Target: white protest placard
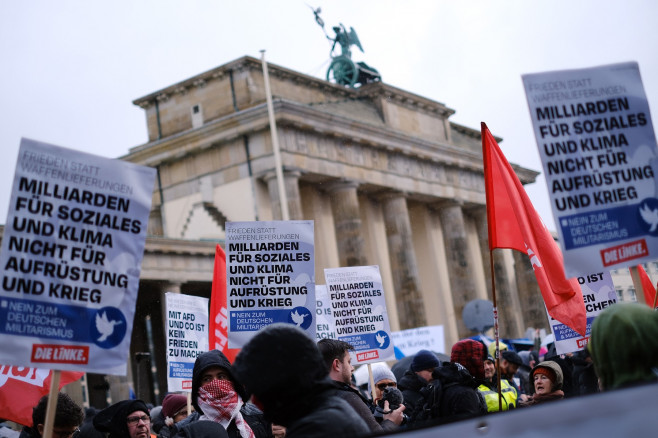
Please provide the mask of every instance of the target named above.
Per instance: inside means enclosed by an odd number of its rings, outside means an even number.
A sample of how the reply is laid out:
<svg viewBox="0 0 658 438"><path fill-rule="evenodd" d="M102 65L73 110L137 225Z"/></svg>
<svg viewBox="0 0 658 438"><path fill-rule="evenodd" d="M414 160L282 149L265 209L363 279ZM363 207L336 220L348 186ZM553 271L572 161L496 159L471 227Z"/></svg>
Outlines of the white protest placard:
<svg viewBox="0 0 658 438"><path fill-rule="evenodd" d="M429 350L434 352L445 353L445 349L444 330L442 325L428 326L404 330L391 333L392 343L406 356L412 356L421 350Z"/></svg>
<svg viewBox="0 0 658 438"><path fill-rule="evenodd" d="M332 268L324 270L335 328L338 339L351 344L356 350L351 353L353 365L390 360L395 357L381 276L378 266Z"/></svg>
<svg viewBox="0 0 658 438"><path fill-rule="evenodd" d="M658 152L648 104L644 91L637 63L632 62L592 68L523 75L523 79L535 134L551 200L553 213L563 251L566 276L570 278L604 270L629 266L658 258L658 188L655 178Z"/></svg>
<svg viewBox="0 0 658 438"><path fill-rule="evenodd" d="M228 338L229 348L242 348L261 328L274 323L287 323L294 324L315 340L315 305L314 226L313 221L262 221L258 222L227 222L226 229Z"/></svg>
<svg viewBox="0 0 658 438"><path fill-rule="evenodd" d="M192 372L196 358L202 353L208 351L209 341L208 321L209 315L207 298L168 292L165 294L166 300L167 357L167 364L168 370L167 375L168 391L173 392L192 391Z"/></svg>
<svg viewBox="0 0 658 438"><path fill-rule="evenodd" d="M0 350L0 363L14 365L121 375L125 376L147 226L155 177L155 169L92 155L23 138L20 148L0 257L2 272L0 292L0 332L3 346Z"/></svg>
<svg viewBox="0 0 658 438"><path fill-rule="evenodd" d="M337 339L336 330L334 324L334 319L332 318L331 303L327 291L326 285L316 285L315 289L316 305L316 340L318 341L322 339Z"/></svg>
<svg viewBox="0 0 658 438"><path fill-rule="evenodd" d="M597 315L607 307L616 303L617 297L611 275L608 270L597 273L577 278L581 287L586 310L587 323L586 336L584 337L573 330L569 327L552 318L548 315L551 328L555 338L555 343L557 354L564 354L584 349L588 342L590 335L593 321Z"/></svg>

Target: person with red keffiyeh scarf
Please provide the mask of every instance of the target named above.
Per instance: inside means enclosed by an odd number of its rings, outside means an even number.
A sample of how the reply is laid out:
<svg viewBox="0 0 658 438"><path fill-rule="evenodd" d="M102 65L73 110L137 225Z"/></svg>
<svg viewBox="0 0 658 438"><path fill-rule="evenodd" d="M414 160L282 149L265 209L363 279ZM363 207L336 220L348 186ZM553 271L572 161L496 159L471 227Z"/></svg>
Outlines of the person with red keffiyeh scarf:
<svg viewBox="0 0 658 438"><path fill-rule="evenodd" d="M244 402L247 398L242 385L238 382L233 374L231 364L223 353L217 350L212 350L198 356L194 364L192 386L192 403L199 415L198 421L211 421L222 425L230 438L272 438L272 425L264 419L261 411L252 404Z"/></svg>

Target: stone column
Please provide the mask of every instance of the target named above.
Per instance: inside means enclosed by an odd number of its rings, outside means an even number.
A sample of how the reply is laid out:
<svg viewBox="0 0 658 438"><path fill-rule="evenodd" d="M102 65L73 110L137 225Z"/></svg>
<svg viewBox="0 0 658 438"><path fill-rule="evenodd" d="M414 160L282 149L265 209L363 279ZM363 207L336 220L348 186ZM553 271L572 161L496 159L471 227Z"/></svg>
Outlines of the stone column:
<svg viewBox="0 0 658 438"><path fill-rule="evenodd" d="M301 175L301 171L284 169L283 174L288 206L289 220L299 220L303 219L299 186L299 179ZM272 214L273 220L282 220L281 203L279 197L279 190L275 171L273 171L265 174L264 179L267 184L272 208Z"/></svg>
<svg viewBox="0 0 658 438"><path fill-rule="evenodd" d="M405 329L426 326L427 322L423 300L420 293L418 268L413 244L411 227L406 199L402 193L387 193L381 197L391 269L394 285L394 289L400 326L401 329Z"/></svg>
<svg viewBox="0 0 658 438"><path fill-rule="evenodd" d="M518 290L514 279L510 278L505 252L508 249L494 249L493 254L493 263L496 297L496 305L498 309L499 321L499 332L502 337L514 338L523 336L523 315L518 295ZM487 223L486 210L484 206L469 210L470 216L474 218L476 225L487 286L487 294L490 300L493 300L491 281L491 270Z"/></svg>
<svg viewBox="0 0 658 438"><path fill-rule="evenodd" d="M339 260L341 267L353 266L362 266L367 265L367 258L365 254L365 241L363 235L357 191L358 184L350 181L340 181L326 185L330 197L335 229Z"/></svg>
<svg viewBox="0 0 658 438"><path fill-rule="evenodd" d="M445 243L446 258L450 275L450 283L453 296L453 302L459 335L460 339L471 335L474 333L466 327L463 321L462 316L464 306L470 301L478 298L476 286L472 273L472 261L476 259L470 253L462 208L459 203L449 203L440 207L439 212Z"/></svg>
<svg viewBox="0 0 658 438"><path fill-rule="evenodd" d="M544 302L531 264L528 256L519 251L513 251L516 278L520 305L523 310L524 321L528 327L539 328L544 328L550 332L550 328Z"/></svg>

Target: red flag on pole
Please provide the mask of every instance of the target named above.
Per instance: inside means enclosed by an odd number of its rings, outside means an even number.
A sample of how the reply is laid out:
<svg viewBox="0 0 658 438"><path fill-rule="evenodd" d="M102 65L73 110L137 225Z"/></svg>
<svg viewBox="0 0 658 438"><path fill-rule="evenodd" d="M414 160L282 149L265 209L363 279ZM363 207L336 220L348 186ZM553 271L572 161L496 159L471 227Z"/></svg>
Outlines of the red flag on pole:
<svg viewBox="0 0 658 438"><path fill-rule="evenodd" d="M210 349L216 349L223 352L232 364L240 349L228 349L228 325L227 302L226 256L224 251L218 243L216 249L210 305L209 330L209 339Z"/></svg>
<svg viewBox="0 0 658 438"><path fill-rule="evenodd" d="M646 304L652 308L655 300L656 290L650 278L645 270L641 264L637 266L643 290Z"/></svg>
<svg viewBox="0 0 658 438"><path fill-rule="evenodd" d="M50 387L53 370L47 369L0 365L0 417L27 426L32 426L32 411L42 397L49 394ZM61 371L59 389L66 385L79 379L83 376L82 372Z"/></svg>
<svg viewBox="0 0 658 438"><path fill-rule="evenodd" d="M576 279L566 279L561 251L534 208L515 172L506 159L484 122L481 126L489 240L489 249L500 248L514 249L528 254L542 295L549 314L554 318L584 336L586 332L586 313L581 289Z"/></svg>

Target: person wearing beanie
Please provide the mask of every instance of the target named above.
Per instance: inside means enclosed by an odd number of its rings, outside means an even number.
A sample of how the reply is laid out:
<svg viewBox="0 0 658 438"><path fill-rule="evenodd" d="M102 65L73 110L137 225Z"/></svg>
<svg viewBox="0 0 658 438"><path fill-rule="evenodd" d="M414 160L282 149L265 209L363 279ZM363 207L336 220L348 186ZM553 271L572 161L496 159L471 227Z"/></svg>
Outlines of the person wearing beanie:
<svg viewBox="0 0 658 438"><path fill-rule="evenodd" d="M212 350L198 355L193 367L191 399L192 404L199 415L198 421L213 421L222 425L226 430L230 438L250 438L271 437L271 424L264 419L262 414L253 404L243 402L248 398L242 385L235 377L231 364L224 354L218 350Z"/></svg>
<svg viewBox="0 0 658 438"><path fill-rule="evenodd" d="M428 350L420 350L414 356L410 365L398 382L398 386L403 395L404 403L406 407L405 414L409 417L408 424L412 425L416 420L420 411L422 410L425 400L421 391L428 385L432 378L432 371L441 364L436 354Z"/></svg>
<svg viewBox="0 0 658 438"><path fill-rule="evenodd" d="M93 421L93 425L98 431L108 433L108 438L148 438L150 435L150 423L149 410L145 403L141 400L123 400L108 407L102 410L95 415Z"/></svg>
<svg viewBox="0 0 658 438"><path fill-rule="evenodd" d="M372 365L372 368L373 381L375 386L373 390L369 379L368 384L368 391L372 398L373 403L375 406L382 397L384 390L388 387L397 388L397 380L394 374L385 363L376 363Z"/></svg>
<svg viewBox="0 0 658 438"><path fill-rule="evenodd" d="M605 309L594 319L588 349L591 355L596 373L599 377L601 389L604 391L658 381L658 312L645 305L634 303L619 303Z"/></svg>
<svg viewBox="0 0 658 438"><path fill-rule="evenodd" d="M525 407L556 400L564 399L564 393L562 389L564 379L561 367L555 361L543 361L534 367L531 373L531 377L534 383L535 394L526 401L521 403L519 407Z"/></svg>
<svg viewBox="0 0 658 438"><path fill-rule="evenodd" d="M320 340L317 345L335 389L334 394L346 401L365 422L372 433L379 433L396 430L402 422L404 406L381 416L381 423L376 419L371 410L369 401L356 389L352 387L352 378L354 368L351 364L350 351L354 351L354 347L348 343L340 340L324 338Z"/></svg>
<svg viewBox="0 0 658 438"><path fill-rule="evenodd" d="M187 396L180 394L167 394L163 400L161 412L165 419L165 423L168 427L179 422L188 416L187 403Z"/></svg>
<svg viewBox="0 0 658 438"><path fill-rule="evenodd" d="M291 324L275 323L262 329L242 348L233 365L233 372L252 396L252 400L262 409L266 419L287 428L286 438L355 437L367 435L371 432L363 419L358 416L348 403L332 393L334 387L329 377L321 354L313 340L300 329Z"/></svg>
<svg viewBox="0 0 658 438"><path fill-rule="evenodd" d="M518 396L516 389L505 379L501 378L500 382L501 386L501 399L499 400L497 385L497 377L494 381L495 373L495 359L489 354L484 361L484 379L478 388L484 399L487 407L487 412L497 412L501 410L505 411L516 408Z"/></svg>

